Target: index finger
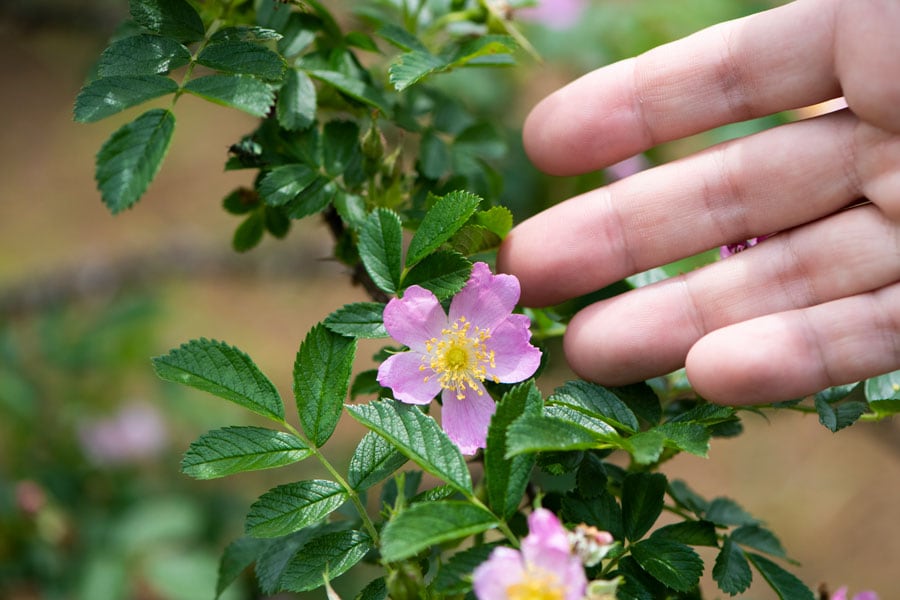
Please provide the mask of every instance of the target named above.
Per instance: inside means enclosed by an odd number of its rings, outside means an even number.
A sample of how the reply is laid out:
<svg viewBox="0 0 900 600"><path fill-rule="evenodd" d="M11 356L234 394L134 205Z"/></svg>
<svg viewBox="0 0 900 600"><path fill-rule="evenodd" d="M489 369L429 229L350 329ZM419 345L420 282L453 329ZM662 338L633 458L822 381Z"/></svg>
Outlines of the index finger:
<svg viewBox="0 0 900 600"><path fill-rule="evenodd" d="M540 169L555 175L574 175L611 165L657 144L694 134L717 126L817 103L840 95L840 85L835 74L833 40L838 1L800 0L774 9L711 27L685 38L590 73L565 86L540 102L526 119L523 136L527 154Z"/></svg>

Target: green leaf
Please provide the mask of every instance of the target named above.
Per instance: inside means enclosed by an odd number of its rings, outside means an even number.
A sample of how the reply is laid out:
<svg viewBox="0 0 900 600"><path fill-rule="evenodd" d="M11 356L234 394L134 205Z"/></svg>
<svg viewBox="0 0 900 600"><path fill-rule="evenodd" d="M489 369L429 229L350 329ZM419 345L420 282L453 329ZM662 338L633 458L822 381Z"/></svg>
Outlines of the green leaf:
<svg viewBox="0 0 900 600"><path fill-rule="evenodd" d="M311 539L298 551L287 565L282 575L279 586L282 591L302 592L314 590L324 585L326 573L330 581L337 578L354 566L372 549L372 540L362 531L342 531L327 534Z"/></svg>
<svg viewBox="0 0 900 600"><path fill-rule="evenodd" d="M349 499L348 493L338 484L327 480L309 480L281 485L266 492L252 505L246 519L245 528L247 533L257 538L268 538L284 536L314 524L327 516Z"/></svg>
<svg viewBox="0 0 900 600"><path fill-rule="evenodd" d="M819 418L820 423L832 432L835 432L851 425L857 421L861 415L868 411L868 406L865 402L857 401L848 401L833 405L820 397L816 397L814 402Z"/></svg>
<svg viewBox="0 0 900 600"><path fill-rule="evenodd" d="M722 526L731 526L754 525L758 524L758 520L753 517L734 501L728 498L722 497L718 497L711 501L706 512L706 518L716 524Z"/></svg>
<svg viewBox="0 0 900 600"><path fill-rule="evenodd" d="M284 211L276 207L267 206L263 208L265 229L274 236L279 239L284 239L290 230L291 225L291 221Z"/></svg>
<svg viewBox="0 0 900 600"><path fill-rule="evenodd" d="M315 119L317 104L316 89L311 79L304 71L297 69L292 69L287 72L284 83L279 93L276 108L277 119L282 128L291 131L305 129L311 125Z"/></svg>
<svg viewBox="0 0 900 600"><path fill-rule="evenodd" d="M445 597L465 594L472 589L471 574L480 564L486 561L497 544L484 544L471 547L455 554L440 565L437 575L431 585L435 592Z"/></svg>
<svg viewBox="0 0 900 600"><path fill-rule="evenodd" d="M644 465L651 464L659 460L665 445L666 438L664 434L658 431L652 430L646 430L638 433L628 438L624 448L630 452L636 463Z"/></svg>
<svg viewBox="0 0 900 600"><path fill-rule="evenodd" d="M220 597L225 590L236 580L245 569L255 562L260 554L270 545L270 541L246 536L234 541L227 547L221 556L216 587L216 598Z"/></svg>
<svg viewBox="0 0 900 600"><path fill-rule="evenodd" d="M160 168L174 133L175 121L174 115L169 110L155 109L145 113L133 121L119 128L103 145L96 158L96 179L103 201L112 213L116 214L132 206L141 197Z"/></svg>
<svg viewBox="0 0 900 600"><path fill-rule="evenodd" d="M472 220L473 224L483 227L503 238L507 235L512 228L513 224L513 216L510 210L503 206L496 206L484 211L479 211L474 214Z"/></svg>
<svg viewBox="0 0 900 600"><path fill-rule="evenodd" d="M624 529L622 511L615 497L604 489L600 490L600 495L589 499L579 498L570 495L563 498L562 503L562 515L567 523L585 523L606 531L612 534L615 539L620 540L624 537Z"/></svg>
<svg viewBox="0 0 900 600"><path fill-rule="evenodd" d="M291 434L258 427L248 426L239 427L235 426L211 431L202 436L190 446L181 463L182 472L197 479L209 479L221 477L236 473L278 467L298 462L310 456L312 452L306 443Z"/></svg>
<svg viewBox="0 0 900 600"><path fill-rule="evenodd" d="M354 490L362 491L380 482L389 476L407 462L408 458L377 433L371 431L365 434L356 448L350 461L347 481Z"/></svg>
<svg viewBox="0 0 900 600"><path fill-rule="evenodd" d="M780 558L786 558L786 552L775 534L759 525L745 525L732 530L731 537L734 542Z"/></svg>
<svg viewBox="0 0 900 600"><path fill-rule="evenodd" d="M262 211L257 210L248 215L235 231L232 241L232 246L236 252L245 252L250 250L258 245L262 239L265 231L265 222L264 215Z"/></svg>
<svg viewBox="0 0 900 600"><path fill-rule="evenodd" d="M503 35L485 35L466 42L455 51L452 60L452 66L456 68L471 63L497 65L512 64L511 59L508 55L516 49L516 42L511 36Z"/></svg>
<svg viewBox="0 0 900 600"><path fill-rule="evenodd" d="M324 320L324 325L333 332L343 335L358 338L380 338L389 337L383 323L383 315L385 304L374 302L359 302L348 304L333 312Z"/></svg>
<svg viewBox="0 0 900 600"><path fill-rule="evenodd" d="M699 521L685 521L664 526L658 529L654 530L650 537L658 537L688 545L695 546L705 546L718 547L718 539L715 526L712 522L704 520Z"/></svg>
<svg viewBox="0 0 900 600"><path fill-rule="evenodd" d="M361 159L359 128L357 124L351 121L330 121L323 127L323 161L326 172L332 177L337 177L346 172L352 163Z"/></svg>
<svg viewBox="0 0 900 600"><path fill-rule="evenodd" d="M437 199L433 206L428 210L410 243L406 260L406 267L412 266L452 237L473 214L481 202L481 198L473 194L463 191L455 191Z"/></svg>
<svg viewBox="0 0 900 600"><path fill-rule="evenodd" d="M493 511L505 519L509 519L516 511L526 490L535 461L534 455L519 455L507 460L506 456L507 446L506 431L511 423L524 414L540 414L543 398L533 381L529 381L516 386L506 393L498 404L489 426L486 447L484 454L484 465L488 502Z"/></svg>
<svg viewBox="0 0 900 600"><path fill-rule="evenodd" d="M185 91L214 103L244 111L256 117L264 117L269 111L275 100L275 93L271 86L253 76L247 75L214 74L201 77L188 81L184 87Z"/></svg>
<svg viewBox="0 0 900 600"><path fill-rule="evenodd" d="M492 513L470 503L461 501L444 501L416 504L404 509L386 524L382 532L381 547L382 559L387 562L396 562L412 557L431 546L481 533L498 525L498 521Z"/></svg>
<svg viewBox="0 0 900 600"><path fill-rule="evenodd" d="M165 355L153 358L153 366L158 376L165 380L187 385L233 402L256 413L280 423L284 423L284 407L276 388L245 353L225 343L201 338L184 344Z"/></svg>
<svg viewBox="0 0 900 600"><path fill-rule="evenodd" d="M598 385L582 381L571 381L556 389L548 399L548 403L566 405L592 416L596 416L616 428L632 433L638 430L639 426L637 419L633 412L617 397L613 393Z"/></svg>
<svg viewBox="0 0 900 600"><path fill-rule="evenodd" d="M507 434L507 448L506 457L510 458L520 454L544 451L560 451L581 450L594 448L601 445L595 434L581 426L564 420L538 415L526 414L515 421L509 426Z"/></svg>
<svg viewBox="0 0 900 600"><path fill-rule="evenodd" d="M667 422L652 429L665 437L665 445L680 450L702 457L707 457L709 449L710 433L708 428L698 423Z"/></svg>
<svg viewBox="0 0 900 600"><path fill-rule="evenodd" d="M778 595L781 600L815 600L814 595L805 584L795 576L763 556L752 553L747 553L747 557Z"/></svg>
<svg viewBox="0 0 900 600"><path fill-rule="evenodd" d="M502 240L500 236L486 228L479 225L466 224L448 241L450 247L461 254L468 256L495 248L499 246Z"/></svg>
<svg viewBox="0 0 900 600"><path fill-rule="evenodd" d="M336 71L311 70L307 73L313 78L325 82L350 97L379 110L385 115L389 115L390 111L386 100L379 90L358 79L353 78Z"/></svg>
<svg viewBox="0 0 900 600"><path fill-rule="evenodd" d="M373 281L381 289L389 294L394 294L398 289L400 284L402 265L402 226L399 216L392 211L382 208L377 208L371 213L360 231L359 250L362 261Z"/></svg>
<svg viewBox="0 0 900 600"><path fill-rule="evenodd" d="M307 436L318 447L322 446L332 435L340 417L344 401L348 394L352 367L356 352L356 341L330 331L320 323L311 329L299 348L294 365L294 392L300 421Z"/></svg>
<svg viewBox="0 0 900 600"><path fill-rule="evenodd" d="M662 411L660 401L653 389L645 382L619 387L608 388L612 393L625 402L628 407L639 417L652 425L659 423L662 416Z"/></svg>
<svg viewBox="0 0 900 600"><path fill-rule="evenodd" d="M201 18L191 5L184 0L131 0L130 7L130 13L135 22L144 27L161 35L171 37L183 42L192 42L199 41L204 37L205 29Z"/></svg>
<svg viewBox="0 0 900 600"><path fill-rule="evenodd" d="M597 438L606 441L614 447L623 447L630 448L626 441L609 425L605 421L590 415L586 414L564 405L549 404L544 407L544 415L578 425L596 434Z"/></svg>
<svg viewBox="0 0 900 600"><path fill-rule="evenodd" d="M318 178L316 171L306 165L300 164L290 164L277 167L268 173L259 183L259 192L266 204L273 206L284 206L296 198Z"/></svg>
<svg viewBox="0 0 900 600"><path fill-rule="evenodd" d="M623 519L626 538L632 541L638 540L646 534L656 521L662 511L667 481L665 475L658 473L629 473L625 478L623 484L622 499Z"/></svg>
<svg viewBox="0 0 900 600"><path fill-rule="evenodd" d="M279 583L290 561L303 547L310 540L327 534L346 530L348 525L344 522L328 523L312 526L287 536L266 540L269 544L256 561L255 570L260 589L267 595L273 595L280 590Z"/></svg>
<svg viewBox="0 0 900 600"><path fill-rule="evenodd" d="M721 550L717 556L712 572L713 579L717 582L719 588L730 595L734 595L744 592L750 585L752 581L752 573L748 562L743 550L734 543L730 537L726 536Z"/></svg>
<svg viewBox="0 0 900 600"><path fill-rule="evenodd" d="M272 81L281 81L287 66L284 60L278 54L259 44L250 41L232 40L225 40L220 42L207 45L199 54L196 59L199 64L227 73L252 75L261 79Z"/></svg>
<svg viewBox="0 0 900 600"><path fill-rule="evenodd" d="M824 401L830 404L837 402L846 398L861 384L857 383L852 383L843 385L833 386L819 392L814 395L815 399Z"/></svg>
<svg viewBox="0 0 900 600"><path fill-rule="evenodd" d="M102 78L118 76L151 75L165 73L190 63L191 53L185 46L170 38L156 35L138 34L117 40L103 51L97 65L98 75Z"/></svg>
<svg viewBox="0 0 900 600"><path fill-rule="evenodd" d="M131 75L129 76L113 76L96 79L82 88L76 99L74 109L74 120L84 123L97 121L154 98L176 92L179 85L168 77L161 75Z"/></svg>
<svg viewBox="0 0 900 600"><path fill-rule="evenodd" d="M696 587L703 572L703 561L692 548L683 544L665 539L651 537L631 545L631 554L641 567L655 578L667 586L677 591L686 592Z"/></svg>
<svg viewBox="0 0 900 600"><path fill-rule="evenodd" d="M451 158L448 146L440 136L433 130L429 129L423 133L420 143L419 157L418 164L420 172L427 178L436 180L441 178L452 167Z"/></svg>
<svg viewBox="0 0 900 600"><path fill-rule="evenodd" d="M465 461L458 448L439 427L435 420L414 407L387 400L382 400L359 406L348 406L347 409L358 421L387 439L405 455L425 471L443 480L465 494L472 494L471 476Z"/></svg>
<svg viewBox="0 0 900 600"><path fill-rule="evenodd" d="M667 490L669 494L678 505L692 512L700 517L704 516L709 506L709 502L704 499L689 488L685 482L681 480L674 480L670 482Z"/></svg>
<svg viewBox="0 0 900 600"><path fill-rule="evenodd" d="M399 26L392 23L384 23L376 32L376 34L395 46L403 50L418 50L423 52L427 51L425 46L416 36Z"/></svg>
<svg viewBox="0 0 900 600"><path fill-rule="evenodd" d="M333 182L323 177L319 176L296 197L285 205L285 210L290 218L299 219L322 211L331 203L337 193L337 188Z"/></svg>
<svg viewBox="0 0 900 600"><path fill-rule="evenodd" d="M422 79L431 74L447 69L450 65L447 60L438 57L426 51L415 50L398 56L389 68L389 80L396 90L401 92Z"/></svg>
<svg viewBox="0 0 900 600"><path fill-rule="evenodd" d="M385 577L379 577L366 585L355 598L354 600L389 600L387 587Z"/></svg>
<svg viewBox="0 0 900 600"><path fill-rule="evenodd" d="M274 40L280 40L283 36L273 29L256 26L239 25L239 26L224 27L216 31L210 38L210 43L217 43L227 41L236 41L259 42Z"/></svg>
<svg viewBox="0 0 900 600"><path fill-rule="evenodd" d="M900 370L896 371L866 380L864 388L865 395L870 404L876 412L880 412L875 408L883 402L887 403L893 401L893 408L890 412L900 412L900 374Z"/></svg>
<svg viewBox="0 0 900 600"><path fill-rule="evenodd" d="M418 285L434 293L439 300L447 299L460 291L469 279L472 269L472 263L462 255L452 251L441 250L428 255L414 266L403 279L402 287L406 289L412 285Z"/></svg>

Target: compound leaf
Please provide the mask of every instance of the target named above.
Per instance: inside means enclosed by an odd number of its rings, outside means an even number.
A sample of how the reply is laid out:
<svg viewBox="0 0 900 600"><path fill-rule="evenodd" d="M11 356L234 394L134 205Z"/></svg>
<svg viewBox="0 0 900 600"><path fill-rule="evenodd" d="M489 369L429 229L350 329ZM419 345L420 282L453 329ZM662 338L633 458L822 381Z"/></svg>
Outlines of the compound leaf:
<svg viewBox="0 0 900 600"><path fill-rule="evenodd" d="M306 443L291 434L252 426L234 426L211 431L203 435L190 446L181 463L182 472L197 479L211 479L242 472L279 467L301 461L311 455L312 451Z"/></svg>
<svg viewBox="0 0 900 600"><path fill-rule="evenodd" d="M337 483L326 480L310 480L281 485L266 492L252 505L245 524L246 532L254 537L269 538L287 535L314 524L329 515L348 499L346 491Z"/></svg>
<svg viewBox="0 0 900 600"><path fill-rule="evenodd" d="M415 504L402 511L386 524L382 532L381 547L382 559L388 562L395 562L411 557L432 546L483 532L498 525L497 519L492 513L468 502L451 500Z"/></svg>

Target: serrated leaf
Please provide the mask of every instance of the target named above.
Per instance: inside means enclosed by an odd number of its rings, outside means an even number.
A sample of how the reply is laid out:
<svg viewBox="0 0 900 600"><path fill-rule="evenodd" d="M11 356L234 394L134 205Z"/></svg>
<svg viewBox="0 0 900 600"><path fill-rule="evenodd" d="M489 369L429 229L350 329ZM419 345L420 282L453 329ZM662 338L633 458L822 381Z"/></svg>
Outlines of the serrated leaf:
<svg viewBox="0 0 900 600"><path fill-rule="evenodd" d="M256 117L264 117L269 111L275 100L275 93L272 86L250 75L236 74L213 74L189 80L183 89L188 92L214 103L244 111Z"/></svg>
<svg viewBox="0 0 900 600"><path fill-rule="evenodd" d="M821 397L816 397L814 402L819 418L819 422L825 427L833 432L838 431L855 423L861 415L865 414L868 410L868 406L865 402L857 401L848 401L835 405L830 404Z"/></svg>
<svg viewBox="0 0 900 600"><path fill-rule="evenodd" d="M367 271L376 285L388 294L394 294L398 289L400 284L402 265L402 226L399 216L392 211L382 208L377 208L369 215L360 232L359 247L360 256Z"/></svg>
<svg viewBox="0 0 900 600"><path fill-rule="evenodd" d="M383 312L386 304L374 302L359 302L346 305L331 313L323 322L333 332L350 337L371 339L389 337L383 323Z"/></svg>
<svg viewBox="0 0 900 600"><path fill-rule="evenodd" d="M199 53L196 59L197 63L225 73L252 75L268 81L280 81L283 77L287 66L284 60L278 54L259 44L250 41L232 40L225 40L215 43L210 43Z"/></svg>
<svg viewBox="0 0 900 600"><path fill-rule="evenodd" d="M220 597L223 592L230 586L245 569L255 562L260 554L270 545L270 541L246 536L233 541L223 552L220 561L216 586L216 598Z"/></svg>
<svg viewBox="0 0 900 600"><path fill-rule="evenodd" d="M500 236L486 228L479 225L467 224L460 229L448 242L449 246L454 250L466 256L486 251L498 247L502 240Z"/></svg>
<svg viewBox="0 0 900 600"><path fill-rule="evenodd" d="M330 533L310 539L294 556L285 568L279 583L279 590L297 592L311 591L324 585L323 575L327 573L330 580L337 578L354 566L372 549L372 541L364 532L353 530Z"/></svg>
<svg viewBox="0 0 900 600"><path fill-rule="evenodd" d="M466 593L472 589L471 574L480 564L486 561L497 544L485 544L471 547L455 554L441 564L438 572L431 586L436 592L444 596L461 595Z"/></svg>
<svg viewBox="0 0 900 600"><path fill-rule="evenodd" d="M889 373L868 379L865 383L864 388L866 398L875 412L891 414L896 412L900 412L900 370ZM883 411L884 407L888 409Z"/></svg>
<svg viewBox="0 0 900 600"><path fill-rule="evenodd" d="M412 285L418 285L434 293L437 298L441 300L451 297L461 290L470 277L473 265L469 260L460 254L452 251L441 250L428 255L414 266L403 279L402 285L404 289Z"/></svg>
<svg viewBox="0 0 900 600"><path fill-rule="evenodd" d="M507 235L512 228L513 224L513 216L510 210L503 206L496 206L484 211L478 211L473 215L472 222L477 225L485 228L503 238Z"/></svg>
<svg viewBox="0 0 900 600"><path fill-rule="evenodd" d="M412 50L427 51L425 46L416 36L399 26L391 23L386 23L377 30L376 34L398 48L409 51Z"/></svg>
<svg viewBox="0 0 900 600"><path fill-rule="evenodd" d="M132 206L141 197L160 168L174 133L175 117L169 110L155 109L145 113L133 121L119 128L103 145L96 158L96 172L95 176L103 201L112 213L116 214Z"/></svg>
<svg viewBox="0 0 900 600"><path fill-rule="evenodd" d="M311 70L307 73L313 78L327 83L345 94L358 101L378 109L385 115L389 115L390 111L386 100L379 90L358 79L352 78L337 71Z"/></svg>
<svg viewBox="0 0 900 600"><path fill-rule="evenodd" d="M633 412L617 397L613 393L598 385L583 381L571 381L556 389L548 399L549 403L566 405L589 415L595 416L605 421L614 427L632 433L638 430L639 426L637 419Z"/></svg>
<svg viewBox="0 0 900 600"><path fill-rule="evenodd" d="M361 423L384 437L406 456L424 470L448 483L465 494L472 494L472 481L467 465L459 449L440 428L434 419L414 407L390 401L382 400L359 406L347 406L347 410Z"/></svg>
<svg viewBox="0 0 900 600"><path fill-rule="evenodd" d="M201 17L186 0L131 0L130 7L130 13L135 22L144 27L159 34L177 39L182 42L193 42L201 40L204 36L205 30Z"/></svg>
<svg viewBox="0 0 900 600"><path fill-rule="evenodd" d="M745 525L732 530L731 537L734 542L780 558L786 558L786 552L775 534L759 525Z"/></svg>
<svg viewBox="0 0 900 600"><path fill-rule="evenodd" d="M101 78L116 76L151 75L165 73L190 63L191 53L185 46L171 38L148 34L139 34L117 40L103 51L97 65L97 72Z"/></svg>
<svg viewBox="0 0 900 600"><path fill-rule="evenodd" d="M452 167L451 158L448 146L440 136L433 130L429 129L422 134L419 151L418 166L419 171L427 178L436 180L441 178Z"/></svg>
<svg viewBox="0 0 900 600"><path fill-rule="evenodd" d="M651 537L631 545L631 554L641 567L659 581L677 591L687 592L697 585L703 572L703 562L699 555L690 547L680 543L664 539Z"/></svg>
<svg viewBox="0 0 900 600"><path fill-rule="evenodd" d="M265 229L275 237L279 239L283 239L289 233L291 225L291 221L280 208L267 206L263 209Z"/></svg>
<svg viewBox="0 0 900 600"><path fill-rule="evenodd" d="M259 183L259 192L266 204L273 206L284 206L296 198L318 178L316 171L304 164L289 164L277 167L268 173Z"/></svg>
<svg viewBox="0 0 900 600"><path fill-rule="evenodd" d="M279 467L298 462L310 456L312 452L306 443L291 434L258 427L248 426L238 427L234 426L210 431L191 444L181 463L182 472L197 479L211 479L242 472Z"/></svg>
<svg viewBox="0 0 900 600"><path fill-rule="evenodd" d="M247 216L243 222L236 229L232 239L232 246L236 252L245 252L250 250L258 245L262 239L265 231L265 222L263 212L257 210Z"/></svg>
<svg viewBox="0 0 900 600"><path fill-rule="evenodd" d="M277 31L273 29L256 26L239 25L237 26L224 27L216 31L210 38L210 43L217 43L227 41L236 41L259 42L274 40L280 40L283 36Z"/></svg>
<svg viewBox="0 0 900 600"><path fill-rule="evenodd" d="M464 191L454 191L438 199L428 211L410 242L406 260L407 267L415 264L450 238L474 213L482 200L478 196Z"/></svg>
<svg viewBox="0 0 900 600"><path fill-rule="evenodd" d="M625 386L607 388L614 394L626 403L627 406L639 417L652 425L659 423L662 416L662 411L660 401L657 395L649 385L645 382L638 383Z"/></svg>
<svg viewBox="0 0 900 600"><path fill-rule="evenodd" d="M683 412L678 414L669 419L666 423L678 423L693 422L707 425L711 425L731 420L735 417L736 412L733 407L710 404L701 404Z"/></svg>
<svg viewBox="0 0 900 600"><path fill-rule="evenodd" d="M407 462L408 458L377 433L371 431L365 434L356 448L350 461L347 481L354 490L362 491L378 483L388 477Z"/></svg>
<svg viewBox="0 0 900 600"><path fill-rule="evenodd" d="M385 577L380 577L368 583L353 600L388 600L388 592Z"/></svg>
<svg viewBox="0 0 900 600"><path fill-rule="evenodd" d="M712 575L718 586L723 592L734 595L744 592L750 585L752 581L752 573L748 562L743 550L734 543L730 537L726 536L721 550L718 554L712 571Z"/></svg>
<svg viewBox="0 0 900 600"><path fill-rule="evenodd" d="M337 483L326 480L310 480L281 485L266 492L252 505L246 519L245 526L246 532L254 537L265 538L279 537L293 533L318 522L335 510L349 498L347 492Z"/></svg>
<svg viewBox="0 0 900 600"><path fill-rule="evenodd" d="M709 449L710 433L708 428L698 423L667 422L652 429L665 437L664 445L699 456L707 457Z"/></svg>
<svg viewBox="0 0 900 600"><path fill-rule="evenodd" d="M615 539L620 540L624 538L624 526L621 508L615 497L604 489L602 489L600 495L588 499L578 498L571 496L564 497L562 503L562 516L567 522L576 523L585 523L609 532Z"/></svg>
<svg viewBox="0 0 900 600"><path fill-rule="evenodd" d="M304 129L310 126L315 120L317 101L316 89L311 79L304 71L297 69L290 69L286 74L284 83L278 96L276 108L277 119L281 127L290 131Z"/></svg>
<svg viewBox="0 0 900 600"><path fill-rule="evenodd" d="M331 203L338 191L334 182L321 176L319 176L295 198L287 203L284 208L290 218L295 219L300 219L305 217L322 211Z"/></svg>
<svg viewBox="0 0 900 600"><path fill-rule="evenodd" d="M814 595L804 583L795 576L763 556L747 552L746 556L778 595L781 600L815 600Z"/></svg>
<svg viewBox="0 0 900 600"><path fill-rule="evenodd" d="M626 440L625 448L632 456L636 463L644 465L653 463L659 460L665 446L666 438L664 434L655 430L646 430L633 435Z"/></svg>
<svg viewBox="0 0 900 600"><path fill-rule="evenodd" d="M666 477L660 473L629 473L623 481L622 501L623 521L626 539L633 541L638 540L646 534L654 524L662 511L667 483Z"/></svg>
<svg viewBox="0 0 900 600"><path fill-rule="evenodd" d="M526 490L535 461L533 455L519 455L510 459L506 459L506 431L511 423L524 414L539 414L544 399L532 380L513 388L504 395L498 404L489 426L484 458L485 479L489 506L504 519L509 519L516 511Z"/></svg>
<svg viewBox="0 0 900 600"><path fill-rule="evenodd" d="M498 65L513 64L512 59L507 55L514 51L517 45L515 41L511 36L503 35L485 35L465 42L455 51L452 58L452 66L456 68L471 63Z"/></svg>
<svg viewBox="0 0 900 600"><path fill-rule="evenodd" d="M704 499L689 488L685 482L681 480L674 480L669 483L667 492L678 505L692 512L700 517L704 516L709 506L709 502Z"/></svg>
<svg viewBox="0 0 900 600"><path fill-rule="evenodd" d="M664 526L654 530L650 537L659 537L684 544L694 546L705 546L718 547L718 539L715 526L712 522L704 520L699 521L684 521Z"/></svg>
<svg viewBox="0 0 900 600"><path fill-rule="evenodd" d="M413 50L397 57L389 68L389 80L396 90L401 92L429 75L446 69L450 67L449 62L426 51L418 50Z"/></svg>
<svg viewBox="0 0 900 600"><path fill-rule="evenodd" d="M264 594L272 595L280 591L279 582L284 572L291 560L303 547L307 542L315 537L335 532L347 530L346 522L338 522L312 526L283 537L265 540L269 545L257 559L255 567L255 572L260 588Z"/></svg>
<svg viewBox="0 0 900 600"><path fill-rule="evenodd" d="M595 434L581 426L564 420L537 415L526 414L518 419L509 426L507 433L507 459L521 454L545 451L565 451L591 449L597 447L600 443Z"/></svg>
<svg viewBox="0 0 900 600"><path fill-rule="evenodd" d="M96 79L82 88L76 99L74 109L74 120L84 123L97 121L154 98L178 91L178 84L167 76L155 75L146 75L113 76Z"/></svg>
<svg viewBox="0 0 900 600"><path fill-rule="evenodd" d="M328 330L323 324L317 324L309 332L299 348L294 365L294 392L300 421L307 436L317 447L323 445L332 435L342 412L343 405L348 393L353 362L356 352L356 341Z"/></svg>
<svg viewBox="0 0 900 600"><path fill-rule="evenodd" d="M706 518L716 524L722 526L731 526L754 525L758 524L758 520L748 513L734 501L728 498L722 497L718 497L711 501L706 511Z"/></svg>
<svg viewBox="0 0 900 600"><path fill-rule="evenodd" d="M346 172L353 163L361 159L359 128L357 124L351 121L330 121L323 127L323 161L326 172L332 177L337 177Z"/></svg>
<svg viewBox="0 0 900 600"><path fill-rule="evenodd" d="M245 353L225 343L201 338L184 344L165 355L153 358L153 366L158 376L165 380L190 386L233 402L267 418L284 423L284 407L276 388Z"/></svg>
<svg viewBox="0 0 900 600"><path fill-rule="evenodd" d="M819 392L814 395L814 399L824 401L831 404L847 398L860 384L858 382L843 385L833 386Z"/></svg>
<svg viewBox="0 0 900 600"><path fill-rule="evenodd" d="M382 559L387 562L396 562L412 557L431 546L481 533L499 525L496 517L488 511L465 501L444 501L416 504L408 507L392 518L383 528L381 542Z"/></svg>
<svg viewBox="0 0 900 600"><path fill-rule="evenodd" d="M614 447L621 447L630 448L623 438L608 424L603 420L576 410L566 405L549 404L544 407L544 415L578 425L596 434L600 440L601 439Z"/></svg>

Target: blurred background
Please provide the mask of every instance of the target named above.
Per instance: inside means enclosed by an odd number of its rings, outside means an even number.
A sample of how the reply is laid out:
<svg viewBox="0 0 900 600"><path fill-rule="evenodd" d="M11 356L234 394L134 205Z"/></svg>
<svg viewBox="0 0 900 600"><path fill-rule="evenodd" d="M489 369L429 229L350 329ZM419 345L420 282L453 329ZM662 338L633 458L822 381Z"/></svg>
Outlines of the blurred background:
<svg viewBox="0 0 900 600"><path fill-rule="evenodd" d="M127 10L126 0L3 0L0 4L0 72L5 83L0 98L0 536L0 599L191 600L212 597L221 550L240 533L248 505L263 491L288 479L309 477L307 465L202 483L180 475L178 461L190 442L208 429L248 421L244 413L214 398L156 380L148 359L201 335L224 340L250 354L290 401L292 357L309 328L341 304L368 299L331 256L331 240L316 218L297 223L285 241L266 240L250 253L236 254L229 245L237 220L220 209L222 198L236 186L249 183L250 173L222 171L229 146L255 127L251 117L184 96L174 109L179 123L166 162L144 198L135 208L113 218L102 204L93 181L93 156L113 130L135 116L135 110L89 126L73 123L71 106L87 72ZM767 522L800 565L794 570L808 585L877 590L887 600L896 588L893 557L900 556L900 526L895 507L900 488L900 435L893 423L861 424L833 435L812 416L778 413L770 418L745 416L746 435L714 442L709 459L681 456L663 469L670 478L683 478L704 497L730 496ZM477 75L471 98L518 123L541 96L588 70L721 21L770 7L778 2L739 0L568 0L549 13L531 13L523 27L546 60L503 80L521 91L501 104L489 76ZM578 180L552 179L535 174L513 142L504 193L519 216L617 173ZM655 163L792 117L783 115L741 124L654 150L646 160ZM343 422L344 436L333 439L331 452L343 465L359 437L354 423ZM566 368L557 357L540 385L545 394L568 377ZM239 581L223 598L257 598L247 581ZM743 598L773 598L764 585L756 584ZM715 585L707 584L708 597L717 598Z"/></svg>

